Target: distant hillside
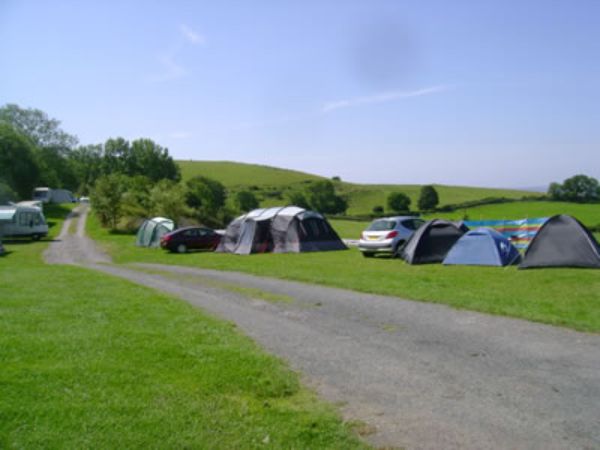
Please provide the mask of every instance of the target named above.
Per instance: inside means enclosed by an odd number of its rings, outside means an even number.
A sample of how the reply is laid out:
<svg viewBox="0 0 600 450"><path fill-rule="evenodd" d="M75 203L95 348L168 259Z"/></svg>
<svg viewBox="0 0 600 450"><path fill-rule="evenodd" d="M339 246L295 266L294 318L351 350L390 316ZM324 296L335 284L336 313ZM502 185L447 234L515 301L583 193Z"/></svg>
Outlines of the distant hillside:
<svg viewBox="0 0 600 450"><path fill-rule="evenodd" d="M273 206L285 203L285 193L292 189L301 189L303 184L324 178L316 175L290 170L261 165L221 161L178 161L182 171L182 175L184 180L196 175L203 175L218 180L232 191L244 189L250 189L256 191L261 200L261 206ZM347 183L343 182L335 182L337 191L347 197L349 204L348 215L363 215L370 214L374 206L381 206L385 207L389 193L396 191L404 192L411 197L413 209L416 208L421 185L378 185ZM440 206L478 200L490 197L501 197L516 199L526 196L536 195L529 191L453 186L435 185L440 198Z"/></svg>
<svg viewBox="0 0 600 450"><path fill-rule="evenodd" d="M201 175L215 179L219 181L228 188L237 188L253 186L263 187L266 186L275 186L279 187L306 182L323 178L318 176L297 171L261 165L224 161L177 161L181 169L183 179L186 180L194 176Z"/></svg>

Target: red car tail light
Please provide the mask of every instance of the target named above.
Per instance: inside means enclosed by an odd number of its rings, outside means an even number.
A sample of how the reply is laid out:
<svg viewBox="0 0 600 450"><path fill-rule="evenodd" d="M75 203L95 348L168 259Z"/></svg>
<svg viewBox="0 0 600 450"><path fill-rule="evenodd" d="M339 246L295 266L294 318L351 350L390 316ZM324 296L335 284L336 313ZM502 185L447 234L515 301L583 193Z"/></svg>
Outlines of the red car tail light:
<svg viewBox="0 0 600 450"><path fill-rule="evenodd" d="M390 239L396 237L398 235L398 231L394 230L395 231L392 231L386 235L385 239Z"/></svg>

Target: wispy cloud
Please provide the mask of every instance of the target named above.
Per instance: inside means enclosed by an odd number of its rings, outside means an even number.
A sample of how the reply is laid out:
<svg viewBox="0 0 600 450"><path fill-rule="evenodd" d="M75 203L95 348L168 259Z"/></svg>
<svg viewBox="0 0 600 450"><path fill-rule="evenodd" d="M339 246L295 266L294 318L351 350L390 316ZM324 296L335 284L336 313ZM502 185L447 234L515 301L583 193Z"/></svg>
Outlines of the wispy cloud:
<svg viewBox="0 0 600 450"><path fill-rule="evenodd" d="M169 136L170 138L178 140L182 140L187 139L191 137L191 133L184 131L176 131L169 134Z"/></svg>
<svg viewBox="0 0 600 450"><path fill-rule="evenodd" d="M366 96L327 102L322 106L321 111L323 113L328 113L335 110L369 104L385 103L413 97L417 97L430 95L448 90L450 87L441 85L412 91L393 91Z"/></svg>
<svg viewBox="0 0 600 450"><path fill-rule="evenodd" d="M160 82L172 80L177 79L183 77L189 73L181 64L177 63L174 58L176 56L172 54L163 54L158 57L158 61L162 69L161 73L154 75L149 78L151 82Z"/></svg>
<svg viewBox="0 0 600 450"><path fill-rule="evenodd" d="M195 31L191 28L184 24L180 24L180 30L182 34L189 43L196 45L206 45L206 37L201 34Z"/></svg>
<svg viewBox="0 0 600 450"><path fill-rule="evenodd" d="M160 73L149 76L147 80L154 83L175 80L187 76L189 72L179 61L185 52L190 43L195 46L206 46L206 38L199 33L193 30L185 24L181 24L179 28L181 35L175 45L166 51L156 56L161 68Z"/></svg>

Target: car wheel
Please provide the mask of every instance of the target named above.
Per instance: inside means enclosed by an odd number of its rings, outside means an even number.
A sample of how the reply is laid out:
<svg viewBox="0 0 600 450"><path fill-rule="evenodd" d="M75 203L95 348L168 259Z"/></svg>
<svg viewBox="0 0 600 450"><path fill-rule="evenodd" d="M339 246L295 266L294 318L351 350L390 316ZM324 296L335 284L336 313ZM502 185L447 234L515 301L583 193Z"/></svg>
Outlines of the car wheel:
<svg viewBox="0 0 600 450"><path fill-rule="evenodd" d="M39 241L41 237L40 235L36 234L35 234L31 236L31 239L34 241Z"/></svg>
<svg viewBox="0 0 600 450"><path fill-rule="evenodd" d="M179 244L176 249L178 253L185 253L187 252L187 248L185 244Z"/></svg>
<svg viewBox="0 0 600 450"><path fill-rule="evenodd" d="M405 243L405 241L399 241L395 247L392 254L392 257L400 257L400 252L402 249Z"/></svg>
<svg viewBox="0 0 600 450"><path fill-rule="evenodd" d="M367 258L371 258L374 257L374 253L370 252L363 252L363 257Z"/></svg>

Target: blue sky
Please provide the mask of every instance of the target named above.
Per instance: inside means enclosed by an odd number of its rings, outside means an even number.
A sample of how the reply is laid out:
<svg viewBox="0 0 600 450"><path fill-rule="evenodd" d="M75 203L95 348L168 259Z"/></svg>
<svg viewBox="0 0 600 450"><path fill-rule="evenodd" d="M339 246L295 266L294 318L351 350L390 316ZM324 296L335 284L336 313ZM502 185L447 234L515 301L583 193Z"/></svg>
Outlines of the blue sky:
<svg viewBox="0 0 600 450"><path fill-rule="evenodd" d="M357 182L386 183L432 183L509 187L540 186L581 172L600 179L600 1L475 1L244 1L237 2L0 0L0 104L12 103L44 110L84 144L102 142L113 136L153 138L178 159L230 160L281 166Z"/></svg>

